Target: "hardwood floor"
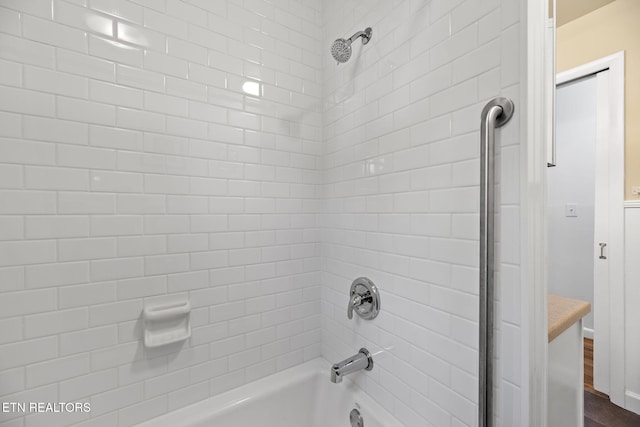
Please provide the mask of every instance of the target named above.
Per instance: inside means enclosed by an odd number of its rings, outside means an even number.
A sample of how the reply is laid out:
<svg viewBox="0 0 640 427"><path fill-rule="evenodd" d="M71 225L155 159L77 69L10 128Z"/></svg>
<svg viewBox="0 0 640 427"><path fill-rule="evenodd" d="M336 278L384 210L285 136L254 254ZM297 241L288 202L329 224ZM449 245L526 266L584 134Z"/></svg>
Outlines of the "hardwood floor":
<svg viewBox="0 0 640 427"><path fill-rule="evenodd" d="M585 388L584 395L584 427L636 427L640 426L640 416L617 406L610 402L608 396L593 389L593 340L584 338L584 384Z"/></svg>
<svg viewBox="0 0 640 427"><path fill-rule="evenodd" d="M594 389L593 384L593 339L584 338L584 386L585 390L604 398L608 399L607 395L598 391Z"/></svg>

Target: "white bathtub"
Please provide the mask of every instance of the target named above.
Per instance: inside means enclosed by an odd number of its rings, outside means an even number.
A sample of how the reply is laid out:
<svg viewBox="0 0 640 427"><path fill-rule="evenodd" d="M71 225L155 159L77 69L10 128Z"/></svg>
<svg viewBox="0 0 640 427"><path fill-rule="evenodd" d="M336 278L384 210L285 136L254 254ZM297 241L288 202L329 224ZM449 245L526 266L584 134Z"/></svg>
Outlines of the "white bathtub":
<svg viewBox="0 0 640 427"><path fill-rule="evenodd" d="M324 360L319 358L264 378L208 399L142 423L138 427L247 427L251 426L268 427L350 427L349 416L351 410L357 407L362 415L365 427L402 427L402 425L385 410L346 378L339 384L332 384L329 379L329 364Z"/></svg>

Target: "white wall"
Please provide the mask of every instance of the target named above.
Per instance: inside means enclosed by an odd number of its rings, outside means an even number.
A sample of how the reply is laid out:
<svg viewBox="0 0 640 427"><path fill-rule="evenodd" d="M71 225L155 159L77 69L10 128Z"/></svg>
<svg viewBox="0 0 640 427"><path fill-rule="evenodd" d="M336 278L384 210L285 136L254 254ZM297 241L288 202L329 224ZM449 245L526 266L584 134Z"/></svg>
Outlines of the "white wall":
<svg viewBox="0 0 640 427"><path fill-rule="evenodd" d="M450 426L477 425L479 136L480 112L487 100L501 93L514 99L517 111L511 123L498 132L502 147L498 147L499 212L498 279L496 416L504 426L526 425L528 414L521 413L522 360L520 270L520 201L519 94L521 38L519 1L344 1L332 0L324 3L324 46L328 49L332 42L371 25L374 37L366 47L356 41L350 62L338 66L327 54L324 58L325 209L323 238L322 353L331 361L339 360L366 346L374 352L375 368L370 373L355 375L360 385L407 426ZM346 309L351 280L366 275L379 285L382 309L375 321L347 320Z"/></svg>
<svg viewBox="0 0 640 427"><path fill-rule="evenodd" d="M83 426L130 425L320 355L319 201L321 178L321 52L320 1L267 1L89 0L0 0L0 400L29 402L90 401L92 414L50 416L2 414L0 426L67 425L91 417ZM193 337L183 345L150 351L142 348L140 314L144 304L166 295L192 301ZM245 81L259 88L258 97L242 92Z"/></svg>
<svg viewBox="0 0 640 427"><path fill-rule="evenodd" d="M594 298L594 267L595 161L597 90L597 81L595 75L562 85L557 91L557 140L556 144L557 166L548 168L547 182L548 222L548 292L590 302L593 308ZM593 330L593 310L583 320L585 329ZM576 205L576 217L566 217L566 208L567 204Z"/></svg>

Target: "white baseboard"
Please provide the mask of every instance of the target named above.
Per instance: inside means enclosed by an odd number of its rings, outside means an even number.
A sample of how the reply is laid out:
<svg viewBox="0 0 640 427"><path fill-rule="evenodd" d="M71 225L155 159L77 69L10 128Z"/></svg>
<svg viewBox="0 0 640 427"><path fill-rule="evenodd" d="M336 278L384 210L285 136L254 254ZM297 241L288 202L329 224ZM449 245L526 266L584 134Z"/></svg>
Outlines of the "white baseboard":
<svg viewBox="0 0 640 427"><path fill-rule="evenodd" d="M594 330L590 328L583 327L583 330L584 338L592 339L593 341L594 334Z"/></svg>
<svg viewBox="0 0 640 427"><path fill-rule="evenodd" d="M625 409L626 409L640 415L640 395L627 390L625 393Z"/></svg>

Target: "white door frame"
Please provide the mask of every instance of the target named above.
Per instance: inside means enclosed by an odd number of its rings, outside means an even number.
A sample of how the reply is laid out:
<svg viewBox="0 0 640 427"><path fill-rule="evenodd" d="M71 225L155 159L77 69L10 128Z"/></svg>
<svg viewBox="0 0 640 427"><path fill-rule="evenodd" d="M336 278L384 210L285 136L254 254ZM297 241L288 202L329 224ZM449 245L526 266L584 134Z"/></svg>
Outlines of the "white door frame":
<svg viewBox="0 0 640 427"><path fill-rule="evenodd" d="M620 406L625 407L625 395L624 374L625 370L624 331L624 102L624 52L619 52L557 74L556 79L556 86L607 70L607 75L598 90L598 110L605 115L606 126L598 125L598 140L607 140L606 147L608 154L608 176L595 175L597 180L607 180L608 194L604 215L608 217L608 230L606 253L608 260L608 285L594 288L594 312L599 314L595 317L595 329L607 332L595 349L595 367L599 368L594 378L595 388L608 394L612 402Z"/></svg>
<svg viewBox="0 0 640 427"><path fill-rule="evenodd" d="M551 124L549 112L553 102L545 94L555 75L554 67L549 65L549 58L546 54L545 46L549 13L547 0L521 0L521 21L526 27L522 32L522 48L525 53L521 63L521 91L524 101L521 106L523 122L520 127L520 137L523 142L521 154L521 239L522 263L521 276L522 296L521 305L523 313L522 362L523 369L521 405L522 426L547 427L547 360L548 346L546 262L546 183L547 155L546 136ZM624 362L614 369L611 378L611 399L617 404L624 403ZM611 303L624 302L623 282L621 277L611 295ZM620 132L623 136L623 105L614 119ZM624 348L623 334L615 334L611 344L617 348ZM623 329L624 313L614 311L614 325L620 324ZM622 253L611 247L610 255L621 260ZM611 217L611 221L623 224L622 218ZM624 358L624 352L619 352L615 356ZM623 192L622 184L614 193Z"/></svg>
<svg viewBox="0 0 640 427"><path fill-rule="evenodd" d="M526 23L526 29L522 31L523 49L526 55L521 64L521 91L523 95L521 133L522 148L521 153L521 230L521 305L523 314L522 361L522 374L521 419L521 426L547 427L547 364L548 342L546 265L546 205L547 133L552 125L549 112L551 101L548 96L548 86L553 80L549 58L546 53L548 15L548 0L522 0L522 24Z"/></svg>

